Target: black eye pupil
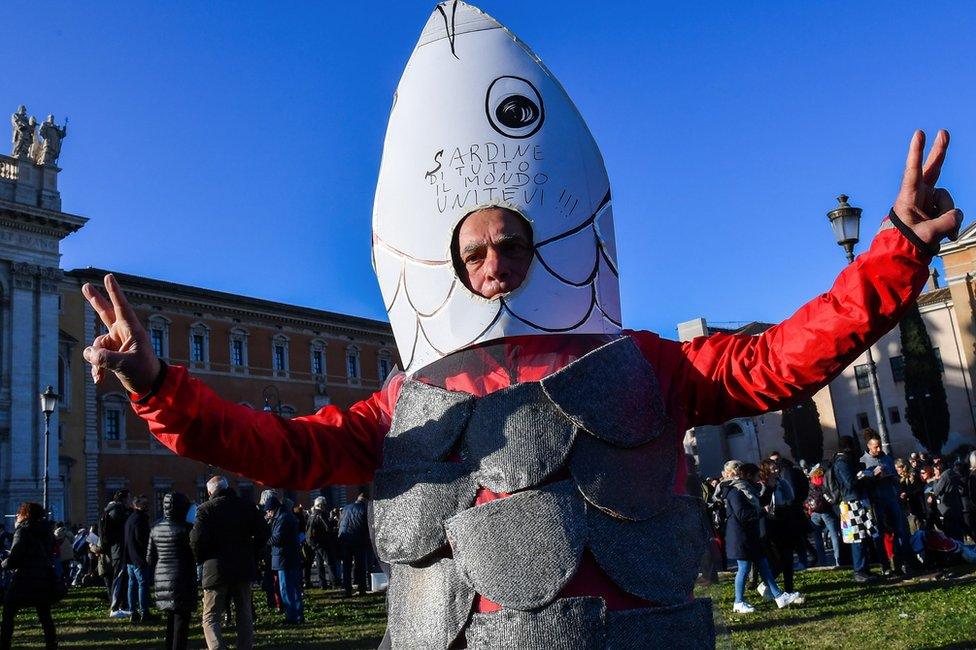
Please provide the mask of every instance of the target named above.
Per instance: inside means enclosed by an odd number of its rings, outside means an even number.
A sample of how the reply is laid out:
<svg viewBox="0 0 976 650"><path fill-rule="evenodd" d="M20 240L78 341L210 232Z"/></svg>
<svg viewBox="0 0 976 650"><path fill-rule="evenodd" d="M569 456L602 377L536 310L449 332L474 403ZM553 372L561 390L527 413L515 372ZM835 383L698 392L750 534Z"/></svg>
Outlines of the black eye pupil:
<svg viewBox="0 0 976 650"><path fill-rule="evenodd" d="M513 95L502 101L496 109L495 116L502 125L514 129L522 128L530 125L538 119L540 112L538 106L530 99L521 95Z"/></svg>

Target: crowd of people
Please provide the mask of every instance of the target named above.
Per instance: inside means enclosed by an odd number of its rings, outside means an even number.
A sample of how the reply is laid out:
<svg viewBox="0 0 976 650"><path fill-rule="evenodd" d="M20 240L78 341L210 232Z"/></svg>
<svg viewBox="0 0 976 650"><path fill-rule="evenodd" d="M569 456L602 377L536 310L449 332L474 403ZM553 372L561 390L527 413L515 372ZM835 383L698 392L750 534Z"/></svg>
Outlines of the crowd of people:
<svg viewBox="0 0 976 650"><path fill-rule="evenodd" d="M305 620L303 592L317 583L311 579L316 568L318 589L342 588L346 596L366 593L372 566L376 561L369 540L365 493L343 508L329 508L325 497L316 497L310 511L269 489L262 493L258 506L237 494L225 477L215 476L207 482L208 499L197 505L179 491L164 495L160 520L150 522L147 497L118 491L104 509L97 524L73 531L62 522L52 523L39 503L24 503L18 511L13 537L0 536L3 561L0 587L4 591L0 650L10 649L18 610L36 608L48 649L58 647L51 609L65 594L69 586L105 586L109 617L140 624L157 622L165 624L165 648L174 650L187 648L190 627L202 596L201 624L208 649L227 648L221 629L231 621L237 630L236 648L252 648L254 612L251 585L260 584L270 608L283 615L283 625L301 625Z"/></svg>
<svg viewBox="0 0 976 650"><path fill-rule="evenodd" d="M803 461L799 465L775 452L758 464L732 460L725 463L721 477L702 479L693 471L689 473L688 493L700 493L706 503L715 540L702 566L705 579L715 579L717 570L733 562L735 571L733 612L749 615L756 609L747 599L748 587L755 587L760 597L774 602L780 608L804 603L806 597L794 589L794 571L814 566L835 567L851 564L854 582L869 583L882 579L908 576L934 564L958 561L976 561L976 549L966 546L966 542L976 543L976 451L943 457L914 452L907 458L894 458L883 451L881 437L872 429L863 430L864 452L853 436L841 437L836 455L809 468ZM880 565L880 575L871 571L872 564Z"/></svg>

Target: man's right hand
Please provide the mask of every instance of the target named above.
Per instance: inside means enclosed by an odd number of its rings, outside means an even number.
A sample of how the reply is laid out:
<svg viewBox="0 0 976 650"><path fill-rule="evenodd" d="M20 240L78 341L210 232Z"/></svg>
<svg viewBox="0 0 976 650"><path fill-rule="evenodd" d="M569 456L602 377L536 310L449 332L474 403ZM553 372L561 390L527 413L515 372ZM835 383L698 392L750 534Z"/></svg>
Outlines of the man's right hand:
<svg viewBox="0 0 976 650"><path fill-rule="evenodd" d="M92 377L98 384L105 375L106 370L114 373L127 391L136 395L143 395L150 390L161 369L161 363L153 352L149 336L127 301L121 288L112 273L104 277L104 285L108 293L109 300L89 282L82 287L82 292L108 330L107 334L97 336L89 347L85 348L83 357L92 367Z"/></svg>

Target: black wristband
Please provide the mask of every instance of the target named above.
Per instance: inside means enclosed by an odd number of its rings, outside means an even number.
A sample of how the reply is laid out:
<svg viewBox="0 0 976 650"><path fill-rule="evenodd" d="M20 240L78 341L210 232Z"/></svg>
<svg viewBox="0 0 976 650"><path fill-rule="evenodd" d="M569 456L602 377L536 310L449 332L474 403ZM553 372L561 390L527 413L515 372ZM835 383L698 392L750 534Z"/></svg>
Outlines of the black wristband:
<svg viewBox="0 0 976 650"><path fill-rule="evenodd" d="M921 250L933 256L938 255L942 247L937 243L933 245L927 244L920 239L917 234L900 219L895 213L893 207L889 213L888 217L891 223L914 245Z"/></svg>
<svg viewBox="0 0 976 650"><path fill-rule="evenodd" d="M157 394L166 379L168 368L166 362L160 359L160 369L149 390L149 391L137 400L133 400L135 404L145 404L150 399Z"/></svg>

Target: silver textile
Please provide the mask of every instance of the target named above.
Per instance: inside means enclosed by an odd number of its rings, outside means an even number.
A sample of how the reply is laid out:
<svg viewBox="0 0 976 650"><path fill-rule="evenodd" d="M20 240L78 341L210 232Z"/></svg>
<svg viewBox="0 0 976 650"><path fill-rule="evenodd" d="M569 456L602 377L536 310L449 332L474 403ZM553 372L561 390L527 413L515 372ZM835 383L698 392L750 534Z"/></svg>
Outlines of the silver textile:
<svg viewBox="0 0 976 650"><path fill-rule="evenodd" d="M513 492L538 485L546 480L562 467L570 451L576 431L574 424L561 416L557 408L547 400L539 382L521 383L478 399L463 438L462 453L469 464L478 468L477 479L480 484L495 492Z"/></svg>
<svg viewBox="0 0 976 650"><path fill-rule="evenodd" d="M645 650L649 648L666 648L670 650L703 650L715 648L715 635L712 616L712 605L710 599L697 599L691 602L668 607L615 611L607 613L607 650Z"/></svg>
<svg viewBox="0 0 976 650"><path fill-rule="evenodd" d="M446 530L459 571L470 583L476 592L505 607L521 610L538 608L551 602L576 573L585 545L585 523L584 506L572 481L563 481L476 506L460 513L446 522Z"/></svg>
<svg viewBox="0 0 976 650"><path fill-rule="evenodd" d="M524 649L555 650L597 650L606 647L604 624L604 606L601 598L562 598L545 608L529 612L513 610L503 610L488 614L474 614L466 633L468 648L476 650Z"/></svg>
<svg viewBox="0 0 976 650"><path fill-rule="evenodd" d="M467 423L476 398L465 393L453 392L408 379L402 386L398 399L397 406L402 402L406 408L395 408L390 430L384 442L383 467L389 467L428 461L444 460L459 438Z"/></svg>
<svg viewBox="0 0 976 650"><path fill-rule="evenodd" d="M388 633L392 647L396 650L442 650L449 647L460 634L468 620L474 599L475 593L457 573L454 561L449 558L441 558L424 565L392 564L388 595Z"/></svg>
<svg viewBox="0 0 976 650"><path fill-rule="evenodd" d="M643 520L654 516L668 506L673 493L678 449L674 427L669 427L666 433L639 447L623 448L614 446L583 432L578 435L569 463L570 470L582 493L590 503L618 517L631 520Z"/></svg>
<svg viewBox="0 0 976 650"><path fill-rule="evenodd" d="M456 463L434 463L421 466L378 470L374 477L375 500L370 504L377 555L385 562L415 562L429 555L447 543L443 522L473 503L477 489L467 467Z"/></svg>
<svg viewBox="0 0 976 650"><path fill-rule="evenodd" d="M705 549L706 533L701 511L703 507L699 499L685 496L674 496L668 508L654 518L638 522L623 521L592 507L587 506L588 545L598 564L615 583L627 592L656 604L671 605L685 602L693 589L701 558Z"/></svg>
<svg viewBox="0 0 976 650"><path fill-rule="evenodd" d="M679 448L677 427L666 414L653 370L629 336L593 351L539 382L520 383L479 398L410 380L404 384L384 448L384 467L375 474L374 532L379 557L391 563L389 634L394 648L448 648L462 629L470 648L523 648L558 649L707 648L715 644L708 601L688 602L707 536L698 499L673 495ZM558 598L577 573L586 547L606 576L623 590L656 606L623 612L607 612L602 598ZM476 591L502 607L492 614L470 614ZM479 485L511 496L473 506Z"/></svg>
<svg viewBox="0 0 976 650"><path fill-rule="evenodd" d="M543 379L541 384L547 395L568 419L598 438L619 447L635 447L646 443L661 434L666 423L666 416L659 385L653 370L631 337L622 337L591 352L557 372Z"/></svg>

